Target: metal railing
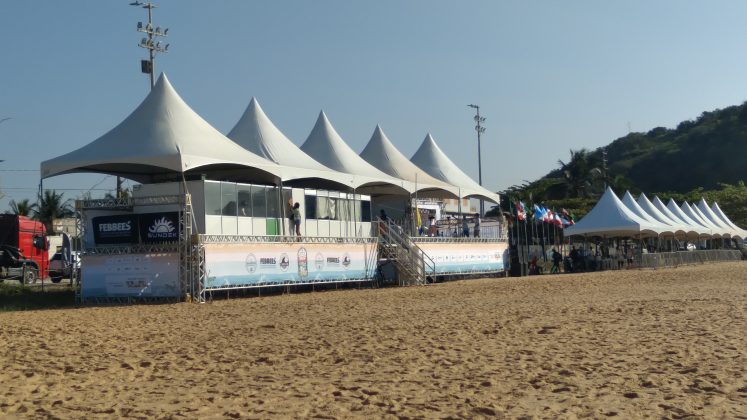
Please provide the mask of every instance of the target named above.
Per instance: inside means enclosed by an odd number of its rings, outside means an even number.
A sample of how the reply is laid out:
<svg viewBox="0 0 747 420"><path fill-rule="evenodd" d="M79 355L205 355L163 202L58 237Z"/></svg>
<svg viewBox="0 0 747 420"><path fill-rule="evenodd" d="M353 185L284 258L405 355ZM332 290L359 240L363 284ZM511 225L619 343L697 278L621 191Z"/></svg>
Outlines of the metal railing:
<svg viewBox="0 0 747 420"><path fill-rule="evenodd" d="M392 261L398 269L398 274L400 285L417 284L426 284L428 276L433 279L436 271L434 262L411 238L406 235L401 227L393 223L389 219L385 221L377 218L375 224L380 241L380 250L383 257ZM401 274L405 274L405 278L402 278Z"/></svg>
<svg viewBox="0 0 747 420"><path fill-rule="evenodd" d="M682 265L688 265L701 264L711 262L738 261L742 260L742 252L738 250L697 250L693 251L642 254L640 263L642 268L655 268L676 267Z"/></svg>

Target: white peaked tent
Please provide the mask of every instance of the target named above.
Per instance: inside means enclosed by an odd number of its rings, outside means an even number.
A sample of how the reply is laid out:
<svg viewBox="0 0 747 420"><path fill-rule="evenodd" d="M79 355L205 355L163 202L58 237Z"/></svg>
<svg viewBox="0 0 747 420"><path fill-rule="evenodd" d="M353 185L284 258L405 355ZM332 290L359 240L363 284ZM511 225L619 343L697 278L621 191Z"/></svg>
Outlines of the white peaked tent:
<svg viewBox="0 0 747 420"><path fill-rule="evenodd" d="M430 134L427 135L421 145L410 160L413 163L433 177L451 185L458 187L461 197L469 197L482 198L499 204L499 195L486 189L481 186L456 166L438 146Z"/></svg>
<svg viewBox="0 0 747 420"><path fill-rule="evenodd" d="M69 173L82 172L95 172L116 175L145 183L177 179L184 173L210 173L258 182L277 183L281 175L281 169L277 164L249 152L227 138L204 120L185 103L169 82L165 74L161 74L156 84L146 98L125 120L105 134L87 145L64 155L42 162L40 170L42 178Z"/></svg>
<svg viewBox="0 0 747 420"><path fill-rule="evenodd" d="M412 182L420 195L424 197L443 198L458 198L458 188L432 177L407 159L392 143L388 138L379 125L377 125L371 138L366 146L360 154L362 158L376 168L394 177Z"/></svg>
<svg viewBox="0 0 747 420"><path fill-rule="evenodd" d="M747 231L739 227L731 221L719 207L718 203L714 202L711 207L712 211L722 220L729 226L734 230L735 234L734 236L742 239L747 238Z"/></svg>
<svg viewBox="0 0 747 420"><path fill-rule="evenodd" d="M252 98L241 118L229 133L228 137L246 149L258 155L274 162L282 166L282 180L290 185L310 186L351 189L356 186L350 175L335 171L324 166L309 156L299 148L278 129L264 112L256 98Z"/></svg>
<svg viewBox="0 0 747 420"><path fill-rule="evenodd" d="M670 226L676 235L686 236L689 235L697 236L697 233L690 228L671 218L658 209L643 193L638 197L637 203L648 215L656 220L660 223Z"/></svg>
<svg viewBox="0 0 747 420"><path fill-rule="evenodd" d="M680 208L683 212L685 214L698 224L708 229L713 237L717 238L721 237L720 229L715 228L714 226L708 223L698 214L694 210L686 201L681 204Z"/></svg>
<svg viewBox="0 0 747 420"><path fill-rule="evenodd" d="M665 208L672 214L682 221L685 225L690 227L697 232L699 237L711 237L712 235L711 229L704 226L694 220L687 215L682 210L673 199L670 199ZM655 204L658 208L658 203L662 202L655 196Z"/></svg>
<svg viewBox="0 0 747 420"><path fill-rule="evenodd" d="M642 219L624 205L609 186L603 195L590 212L575 224L566 228L564 232L566 236L576 235L593 236L628 236L632 237L649 236L657 236L661 228L658 224L654 225Z"/></svg>
<svg viewBox="0 0 747 420"><path fill-rule="evenodd" d="M629 191L626 191L622 200L623 204L637 216L658 229L657 233L662 234L666 233L671 234L675 233L676 229L667 224L660 222L650 215L637 203L632 195Z"/></svg>
<svg viewBox="0 0 747 420"><path fill-rule="evenodd" d="M360 189L371 193L386 194L408 194L414 191L414 187L410 182L392 177L377 169L368 163L351 149L336 131L323 111L321 111L314 127L300 149L317 161L328 167L337 171L346 173L361 177L366 180L360 183Z"/></svg>
<svg viewBox="0 0 747 420"><path fill-rule="evenodd" d="M694 203L693 208L698 211L713 225L717 226L721 231L724 237L732 237L736 232L729 226L724 222L710 209L705 200L702 197L700 201L696 206Z"/></svg>
<svg viewBox="0 0 747 420"><path fill-rule="evenodd" d="M725 229L718 225L714 223L704 214L698 208L695 204L689 205L691 204L687 203L690 207L693 213L697 215L700 220L704 222L707 226L711 228L715 235L725 238L731 237L730 236L731 231Z"/></svg>

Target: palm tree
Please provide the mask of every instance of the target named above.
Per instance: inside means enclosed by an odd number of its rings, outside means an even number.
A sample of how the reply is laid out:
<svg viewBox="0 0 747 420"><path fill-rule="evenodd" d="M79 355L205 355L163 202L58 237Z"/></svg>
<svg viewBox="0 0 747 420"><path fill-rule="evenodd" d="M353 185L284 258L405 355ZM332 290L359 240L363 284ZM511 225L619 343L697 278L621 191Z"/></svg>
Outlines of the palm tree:
<svg viewBox="0 0 747 420"><path fill-rule="evenodd" d="M35 211L35 218L44 223L49 234L53 234L53 220L61 218L70 217L74 215L74 210L70 203L70 200L63 200L64 193L58 193L54 190L45 190L38 207Z"/></svg>
<svg viewBox="0 0 747 420"><path fill-rule="evenodd" d="M23 216L30 216L36 207L36 203L30 203L29 199L24 199L18 202L14 200L10 200L9 204L12 214Z"/></svg>
<svg viewBox="0 0 747 420"><path fill-rule="evenodd" d="M558 164L561 166L562 186L564 188L566 198L584 198L589 197L594 193L603 177L600 169L596 167L590 158L590 152L583 148L579 150L570 150L570 159L568 163L558 160Z"/></svg>

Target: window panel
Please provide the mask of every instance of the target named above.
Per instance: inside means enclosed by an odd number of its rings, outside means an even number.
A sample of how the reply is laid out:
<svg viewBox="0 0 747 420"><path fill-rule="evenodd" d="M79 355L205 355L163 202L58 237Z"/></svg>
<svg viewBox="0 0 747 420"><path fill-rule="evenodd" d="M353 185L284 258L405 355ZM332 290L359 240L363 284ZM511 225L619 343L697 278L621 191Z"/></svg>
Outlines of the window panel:
<svg viewBox="0 0 747 420"><path fill-rule="evenodd" d="M216 182L204 182L205 194L205 215L221 215L221 184Z"/></svg>
<svg viewBox="0 0 747 420"><path fill-rule="evenodd" d="M251 187L247 185L237 185L238 207L238 217L252 217L251 192Z"/></svg>
<svg viewBox="0 0 747 420"><path fill-rule="evenodd" d="M221 203L222 209L222 215L227 216L237 216L236 186L236 185L232 183L221 183L221 193L222 199Z"/></svg>

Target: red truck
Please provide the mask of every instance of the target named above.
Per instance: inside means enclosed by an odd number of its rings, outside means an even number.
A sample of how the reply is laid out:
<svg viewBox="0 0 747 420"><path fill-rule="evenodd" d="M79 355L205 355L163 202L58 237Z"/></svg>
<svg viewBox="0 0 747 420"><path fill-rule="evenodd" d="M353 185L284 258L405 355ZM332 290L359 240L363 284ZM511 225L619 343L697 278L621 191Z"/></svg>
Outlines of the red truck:
<svg viewBox="0 0 747 420"><path fill-rule="evenodd" d="M9 214L0 214L0 282L6 279L16 279L25 284L34 283L38 278L47 278L49 265L47 232L43 223L31 219L27 217Z"/></svg>

